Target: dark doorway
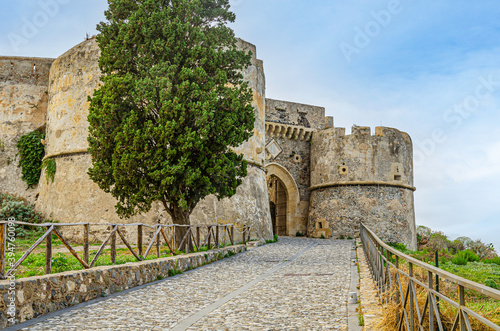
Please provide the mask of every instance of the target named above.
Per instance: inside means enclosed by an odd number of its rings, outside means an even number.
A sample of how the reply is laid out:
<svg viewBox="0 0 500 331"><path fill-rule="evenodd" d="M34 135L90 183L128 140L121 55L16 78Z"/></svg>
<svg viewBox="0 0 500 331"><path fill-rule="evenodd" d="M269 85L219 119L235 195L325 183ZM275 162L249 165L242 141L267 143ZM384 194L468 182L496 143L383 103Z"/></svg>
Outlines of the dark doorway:
<svg viewBox="0 0 500 331"><path fill-rule="evenodd" d="M282 181L278 177L272 176L268 184L269 197L270 201L271 216L273 224L273 232L279 236L287 236L287 193L286 188Z"/></svg>

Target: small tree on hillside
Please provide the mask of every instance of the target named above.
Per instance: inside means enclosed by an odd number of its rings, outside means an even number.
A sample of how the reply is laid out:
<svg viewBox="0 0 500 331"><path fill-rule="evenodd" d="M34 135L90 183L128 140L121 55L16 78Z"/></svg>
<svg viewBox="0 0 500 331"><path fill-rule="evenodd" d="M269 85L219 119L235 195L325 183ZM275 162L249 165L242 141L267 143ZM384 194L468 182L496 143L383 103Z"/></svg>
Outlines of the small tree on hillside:
<svg viewBox="0 0 500 331"><path fill-rule="evenodd" d="M238 146L253 135L254 111L251 105L252 91L244 81L240 71L250 65L251 54L237 49L237 41L232 30L225 25L234 21L235 15L229 11L228 0L108 0L109 8L105 13L107 22L101 22L97 29L102 33L97 38L101 51L99 65L103 75L101 79L104 84L94 92L89 109L89 150L92 157L92 166L89 170L89 176L102 189L117 198L116 210L120 217L129 217L139 213L149 211L153 202L160 201L176 224L190 224L189 216L199 201L208 195L215 194L220 199L234 195L243 178L247 175L246 162L230 148Z"/></svg>

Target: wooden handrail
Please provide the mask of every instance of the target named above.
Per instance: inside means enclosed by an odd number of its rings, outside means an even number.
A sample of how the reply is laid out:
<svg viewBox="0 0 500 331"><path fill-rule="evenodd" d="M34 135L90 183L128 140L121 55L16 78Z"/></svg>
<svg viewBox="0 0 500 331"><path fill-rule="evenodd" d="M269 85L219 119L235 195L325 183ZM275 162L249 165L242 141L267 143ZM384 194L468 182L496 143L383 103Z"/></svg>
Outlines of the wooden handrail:
<svg viewBox="0 0 500 331"><path fill-rule="evenodd" d="M418 330L423 330L425 318L429 315L427 323L430 331L434 331L434 316L439 329L443 329L442 321L440 317L439 307L437 303L438 297L458 310L454 322L453 331L460 325L460 329L472 331L471 325L469 321L469 315L473 317L478 321L490 327L494 330L500 331L500 327L471 309L466 307L465 288L469 289L487 296L493 299L500 300L500 291L490 288L445 271L409 256L391 247L385 243L371 230L361 222L360 235L364 250L379 291L384 292L389 288L396 286L395 296L396 304L402 312L398 312L398 330L401 330L404 324L407 330L414 330L416 325ZM434 274L458 285L459 293L459 302L454 301L434 288L433 281ZM427 298L421 313L417 298L415 284L427 291ZM426 285L415 276L414 271L415 265L427 271L428 277L428 284ZM399 264L401 259L408 263L408 273L401 269ZM397 270L393 284L391 273L391 267ZM408 284L403 288L401 279L403 276L408 280ZM395 257L395 263L391 261L389 252Z"/></svg>
<svg viewBox="0 0 500 331"><path fill-rule="evenodd" d="M496 290L490 287L484 286L486 285L479 284L438 268L407 255L399 251L383 242L375 233L368 228L362 223L362 225L370 235L374 241L383 248L395 255L415 265L440 276L441 277L456 283L465 287L466 288L471 289L482 294L489 296L497 300L500 300L500 290Z"/></svg>
<svg viewBox="0 0 500 331"><path fill-rule="evenodd" d="M141 223L125 224L110 223L106 224L85 222L75 223L47 223L37 224L15 221L0 221L0 278L4 279L11 275L34 250L40 244L45 240L46 244L45 255L45 273L50 275L52 267L52 234L54 234L85 269L94 267L107 245L111 242L111 260L114 265L117 253L116 246L117 235L138 261L143 261L148 255L156 242L156 256L160 258L160 247L162 243L162 239L172 254L176 255L176 249L181 249L182 244L188 253L191 248L191 244L199 251L208 241L209 249L213 247L218 248L221 243L225 244L227 235L231 244L234 244L234 232L235 224L217 225L188 225L164 224L150 225ZM17 225L46 228L43 234L6 273L5 271L6 261L5 250L1 249L6 244L7 238L5 231L8 225ZM65 226L83 226L83 258L79 256L58 228ZM111 227L113 228L99 248L91 263L89 260L90 226ZM129 227L138 226L137 245L136 253L119 227ZM144 256L142 258L143 242L143 227L154 229L155 233L148 246ZM176 248L176 231L178 227L187 228L186 233L180 245ZM242 239L245 243L246 235L250 236L250 227L244 225ZM206 229L205 243L201 246L202 238L202 228ZM222 238L219 238L219 228L222 228ZM211 246L211 239L215 241ZM197 228L195 233L192 229Z"/></svg>

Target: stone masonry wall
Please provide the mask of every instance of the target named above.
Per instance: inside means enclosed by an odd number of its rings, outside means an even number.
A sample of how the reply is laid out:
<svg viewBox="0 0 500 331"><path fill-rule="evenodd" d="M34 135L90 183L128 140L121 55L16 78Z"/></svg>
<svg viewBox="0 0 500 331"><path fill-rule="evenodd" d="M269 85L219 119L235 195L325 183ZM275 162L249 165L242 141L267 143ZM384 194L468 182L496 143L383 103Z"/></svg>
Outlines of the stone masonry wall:
<svg viewBox="0 0 500 331"><path fill-rule="evenodd" d="M10 57L0 57L0 191L8 192L26 198L31 202L35 202L37 189L27 189L27 185L21 178L21 170L18 166L17 149L16 145L20 137L36 129L44 129L46 118L48 96L49 72L53 59Z"/></svg>
<svg viewBox="0 0 500 331"><path fill-rule="evenodd" d="M96 267L91 269L25 278L15 280L16 318L21 322L84 302L108 295L168 277L169 270L176 268L183 271L190 270L221 259L229 252L238 253L245 251L246 247L242 245L237 245L203 252L142 262L128 263L123 265ZM0 329L9 326L6 313L9 302L8 295L10 287L10 280L2 280L0 284Z"/></svg>
<svg viewBox="0 0 500 331"><path fill-rule="evenodd" d="M394 242L403 243L409 247L416 247L416 235L414 231L413 196L413 191L403 188L378 186L363 186L345 186L319 189L312 192L310 204L310 219L317 221L324 220L328 222L334 238L341 236L355 238L359 235L361 221L369 228L376 231L377 235L386 242ZM315 230L315 223L309 222L308 234Z"/></svg>

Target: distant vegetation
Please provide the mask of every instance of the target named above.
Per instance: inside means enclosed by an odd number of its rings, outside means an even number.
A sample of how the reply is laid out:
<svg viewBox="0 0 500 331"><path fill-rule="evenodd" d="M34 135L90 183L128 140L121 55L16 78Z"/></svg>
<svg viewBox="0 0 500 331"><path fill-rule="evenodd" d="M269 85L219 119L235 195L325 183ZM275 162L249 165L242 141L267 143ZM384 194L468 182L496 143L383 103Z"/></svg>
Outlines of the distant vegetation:
<svg viewBox="0 0 500 331"><path fill-rule="evenodd" d="M500 260L494 248L493 244L486 244L479 239L475 240L468 237L460 237L451 241L443 232L434 231L427 227L423 226L418 226L417 231L417 237L418 247L417 251L413 251L407 250L405 245L399 244L389 244L406 254L423 261L434 265L435 261L435 253L438 252L439 260L439 267L442 269L467 279L484 284L495 289L500 289Z"/></svg>

